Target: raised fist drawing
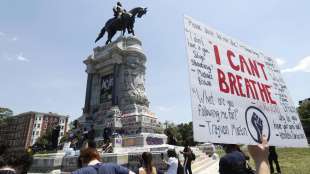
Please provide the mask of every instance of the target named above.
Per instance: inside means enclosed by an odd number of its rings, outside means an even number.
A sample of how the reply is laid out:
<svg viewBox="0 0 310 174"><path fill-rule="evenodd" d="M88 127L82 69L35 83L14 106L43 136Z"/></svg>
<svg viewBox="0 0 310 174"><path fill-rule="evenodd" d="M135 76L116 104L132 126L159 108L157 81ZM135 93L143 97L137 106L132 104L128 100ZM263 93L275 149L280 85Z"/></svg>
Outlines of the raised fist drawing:
<svg viewBox="0 0 310 174"><path fill-rule="evenodd" d="M262 134L263 128L263 124L262 119L258 117L258 115L254 112L252 115L251 121L257 133L257 140L261 143Z"/></svg>

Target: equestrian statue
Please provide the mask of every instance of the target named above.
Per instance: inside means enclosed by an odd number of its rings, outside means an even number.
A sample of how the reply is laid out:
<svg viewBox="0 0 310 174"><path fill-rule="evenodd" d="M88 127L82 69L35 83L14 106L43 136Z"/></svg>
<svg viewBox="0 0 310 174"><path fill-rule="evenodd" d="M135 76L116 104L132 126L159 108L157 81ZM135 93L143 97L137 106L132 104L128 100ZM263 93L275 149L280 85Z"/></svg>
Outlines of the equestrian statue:
<svg viewBox="0 0 310 174"><path fill-rule="evenodd" d="M106 22L104 27L101 30L98 36L95 41L96 42L102 38L107 31L108 35L108 38L106 42L106 44L110 43L112 38L116 33L118 31L122 31L123 36L124 35L127 28L128 35L129 34L135 35L134 30L134 26L136 15L139 19L140 18L147 13L147 8L139 7L134 8L128 12L123 8L121 3L117 1L117 5L113 8L114 16L114 17L110 19Z"/></svg>

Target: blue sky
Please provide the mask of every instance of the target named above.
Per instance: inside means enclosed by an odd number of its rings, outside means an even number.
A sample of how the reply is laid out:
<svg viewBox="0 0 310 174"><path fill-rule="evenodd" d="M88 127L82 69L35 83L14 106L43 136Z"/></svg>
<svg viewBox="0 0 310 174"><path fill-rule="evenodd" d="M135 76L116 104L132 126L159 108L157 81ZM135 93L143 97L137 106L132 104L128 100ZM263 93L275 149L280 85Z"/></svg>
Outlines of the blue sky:
<svg viewBox="0 0 310 174"><path fill-rule="evenodd" d="M224 33L266 53L278 59L292 97L296 104L299 100L309 97L310 81L310 33L309 12L310 2L306 1L297 1L264 0L252 2L245 0L236 0L232 1L220 0L215 1L203 0L182 1L178 0L123 0L122 2L127 10L137 6L143 6L148 7L148 14L141 19L136 20L135 30L137 35L141 40L148 59L147 65L146 86L147 94L151 103L151 110L156 113L161 121L167 120L181 122L191 120L189 84L183 25L183 14L186 14ZM85 97L86 79L85 67L82 62L92 51L97 45L103 45L105 38L97 44L93 42L106 20L112 16L112 7L117 1L101 0L29 0L25 1L15 0L0 0L0 106L9 107L17 114L31 110L43 112L55 112L69 115L75 118L81 115Z"/></svg>

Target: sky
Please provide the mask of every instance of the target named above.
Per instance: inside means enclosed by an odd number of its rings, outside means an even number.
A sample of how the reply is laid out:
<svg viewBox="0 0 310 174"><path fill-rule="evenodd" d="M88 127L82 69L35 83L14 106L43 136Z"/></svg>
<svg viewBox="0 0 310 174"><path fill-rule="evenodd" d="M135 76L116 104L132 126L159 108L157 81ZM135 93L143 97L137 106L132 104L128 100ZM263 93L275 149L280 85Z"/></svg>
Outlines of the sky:
<svg viewBox="0 0 310 174"><path fill-rule="evenodd" d="M139 6L148 7L147 15L140 19L136 19L135 32L138 38L142 41L144 50L147 56L146 83L146 92L150 102L150 109L156 114L160 121L186 122L191 120L191 110L189 84L183 22L183 15L185 14L240 41L273 57L278 61L292 98L297 106L299 100L310 97L309 91L310 87L310 34L309 11L310 1L302 0L298 1L264 0L259 1L237 0L232 1L222 0L193 0L189 1L171 0L122 0L123 5L127 10ZM94 42L95 38L107 19L113 16L112 8L116 1L104 0L29 0L25 1L15 0L0 0L0 106L11 108L15 114L29 111L54 112L70 116L71 120L81 116L85 98L86 82L87 78L83 61L87 56L91 54L94 47L104 45L106 37L96 44Z"/></svg>

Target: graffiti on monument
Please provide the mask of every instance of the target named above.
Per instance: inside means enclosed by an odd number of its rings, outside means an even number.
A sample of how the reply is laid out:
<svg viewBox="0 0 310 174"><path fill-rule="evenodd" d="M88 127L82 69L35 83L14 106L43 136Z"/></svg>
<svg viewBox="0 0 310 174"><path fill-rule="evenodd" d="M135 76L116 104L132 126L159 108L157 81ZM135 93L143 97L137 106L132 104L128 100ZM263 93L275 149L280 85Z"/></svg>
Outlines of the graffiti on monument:
<svg viewBox="0 0 310 174"><path fill-rule="evenodd" d="M112 101L112 97L113 83L113 74L111 74L101 77L100 88L100 103L104 103L107 102Z"/></svg>
<svg viewBox="0 0 310 174"><path fill-rule="evenodd" d="M146 139L147 145L159 145L163 144L163 139L158 137L148 136Z"/></svg>

